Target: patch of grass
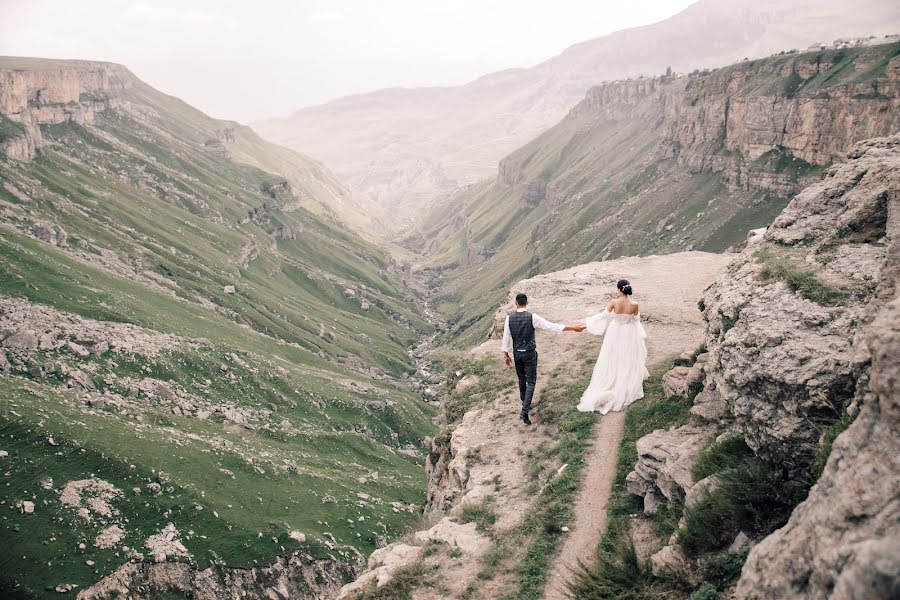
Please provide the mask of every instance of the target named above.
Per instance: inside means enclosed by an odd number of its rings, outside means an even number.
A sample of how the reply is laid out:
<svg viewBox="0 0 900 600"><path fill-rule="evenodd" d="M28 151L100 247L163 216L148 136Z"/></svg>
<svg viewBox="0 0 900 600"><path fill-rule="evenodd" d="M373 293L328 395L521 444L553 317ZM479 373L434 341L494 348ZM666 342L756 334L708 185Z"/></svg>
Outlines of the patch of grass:
<svg viewBox="0 0 900 600"><path fill-rule="evenodd" d="M777 280L785 282L790 290L798 293L803 297L824 306L836 306L845 300L849 294L846 290L835 288L819 282L814 271L803 268L787 258L777 257L770 249L760 249L754 253L754 257L763 265L759 277L764 281L770 281Z"/></svg>
<svg viewBox="0 0 900 600"><path fill-rule="evenodd" d="M8 139L19 136L25 133L25 127L21 124L13 121L0 113L0 143Z"/></svg>
<svg viewBox="0 0 900 600"><path fill-rule="evenodd" d="M761 538L783 525L796 505L805 498L807 490L806 486L788 480L775 468L761 459L754 457L745 460L737 467L718 473L719 485L708 495L684 511L685 526L678 531L678 540L686 555L693 557L706 553L718 551L728 546L739 532L743 531L752 537Z"/></svg>
<svg viewBox="0 0 900 600"><path fill-rule="evenodd" d="M703 582L697 589L693 591L689 597L689 600L717 600L720 596L718 589L713 585L707 582Z"/></svg>
<svg viewBox="0 0 900 600"><path fill-rule="evenodd" d="M497 515L493 508L494 497L488 496L484 501L478 504L473 503L464 505L460 510L457 517L459 522L463 524L474 522L478 531L484 533L488 533L497 520Z"/></svg>
<svg viewBox="0 0 900 600"><path fill-rule="evenodd" d="M512 547L508 541L495 543L485 554L482 560L482 566L477 575L478 579L483 580L489 580L493 578L502 562L512 554Z"/></svg>
<svg viewBox="0 0 900 600"><path fill-rule="evenodd" d="M695 481L699 481L709 476L725 470L735 468L753 454L742 437L732 436L711 444L700 453L692 469L692 476Z"/></svg>
<svg viewBox="0 0 900 600"><path fill-rule="evenodd" d="M640 560L631 537L620 530L614 539L602 545L599 551L596 565L590 569L582 567L575 582L570 585L572 596L581 600L647 600L659 598L660 594L654 587L654 582L648 563Z"/></svg>
<svg viewBox="0 0 900 600"><path fill-rule="evenodd" d="M736 581L746 560L749 550L744 550L740 552L725 552L707 557L700 561L699 566L699 573L703 580L715 586L720 590Z"/></svg>
<svg viewBox="0 0 900 600"><path fill-rule="evenodd" d="M810 474L813 481L818 480L821 476L831 452L833 444L836 438L848 428L853 423L853 418L848 412L843 412L839 418L824 431L814 459L809 468Z"/></svg>

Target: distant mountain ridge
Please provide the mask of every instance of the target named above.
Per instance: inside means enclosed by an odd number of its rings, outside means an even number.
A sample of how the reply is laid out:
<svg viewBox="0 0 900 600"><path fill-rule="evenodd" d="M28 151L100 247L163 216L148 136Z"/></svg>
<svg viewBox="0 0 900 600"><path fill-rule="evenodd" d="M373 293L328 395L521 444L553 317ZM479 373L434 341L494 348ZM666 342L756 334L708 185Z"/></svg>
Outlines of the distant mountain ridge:
<svg viewBox="0 0 900 600"><path fill-rule="evenodd" d="M353 187L394 212L394 221L410 222L424 208L459 188L491 175L499 159L557 122L582 98L586 89L607 80L663 73L669 65L678 72L730 64L746 57L755 58L844 36L886 35L900 32L900 11L888 0L866 0L852 4L837 0L739 1L702 0L669 19L652 25L625 30L577 45L533 68L501 70L459 87L403 89L395 88L342 98L283 117L254 124L254 128L269 139L314 155Z"/></svg>

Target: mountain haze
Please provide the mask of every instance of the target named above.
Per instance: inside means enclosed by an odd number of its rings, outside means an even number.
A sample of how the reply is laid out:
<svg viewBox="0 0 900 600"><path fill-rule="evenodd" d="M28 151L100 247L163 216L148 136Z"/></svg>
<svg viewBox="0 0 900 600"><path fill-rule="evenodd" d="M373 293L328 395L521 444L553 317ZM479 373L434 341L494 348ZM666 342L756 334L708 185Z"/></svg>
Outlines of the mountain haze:
<svg viewBox="0 0 900 600"><path fill-rule="evenodd" d="M463 86L413 89L394 88L344 98L298 111L287 117L260 122L253 126L268 139L308 153L323 161L354 188L393 211L395 221L406 222L441 197L492 174L499 159L557 122L582 98L586 89L606 80L664 73L668 66L679 72L728 64L747 57L756 58L791 48L801 48L842 36L879 36L900 32L900 13L892 1L868 0L851 4L837 0L740 1L702 0L669 19L652 25L625 30L577 45L535 67L494 72Z"/></svg>

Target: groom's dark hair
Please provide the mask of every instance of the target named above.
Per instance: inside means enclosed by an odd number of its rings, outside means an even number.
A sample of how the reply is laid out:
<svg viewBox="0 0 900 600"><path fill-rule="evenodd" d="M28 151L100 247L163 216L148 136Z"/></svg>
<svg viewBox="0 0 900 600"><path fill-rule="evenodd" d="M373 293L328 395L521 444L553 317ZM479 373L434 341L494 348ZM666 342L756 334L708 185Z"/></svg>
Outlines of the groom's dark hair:
<svg viewBox="0 0 900 600"><path fill-rule="evenodd" d="M526 294L522 293L518 293L515 298L516 303L520 306L524 306L527 304L528 300Z"/></svg>

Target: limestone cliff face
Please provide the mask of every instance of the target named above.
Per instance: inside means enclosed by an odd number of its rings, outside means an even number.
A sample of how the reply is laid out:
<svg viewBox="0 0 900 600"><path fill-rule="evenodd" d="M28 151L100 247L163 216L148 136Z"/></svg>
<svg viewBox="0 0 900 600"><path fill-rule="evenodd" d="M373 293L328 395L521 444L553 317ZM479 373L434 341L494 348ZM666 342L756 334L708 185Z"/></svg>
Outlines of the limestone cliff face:
<svg viewBox="0 0 900 600"><path fill-rule="evenodd" d="M31 160L43 142L40 130L41 125L74 122L80 124L92 124L96 113L109 109L116 105L122 92L131 85L134 79L130 72L122 66L109 63L78 61L67 62L65 67L61 67L59 61L53 61L51 65L43 65L40 60L21 59L21 65L8 61L0 71L0 114L26 127L23 134L0 142L0 151L14 159Z"/></svg>
<svg viewBox="0 0 900 600"><path fill-rule="evenodd" d="M900 61L895 44L864 50L850 60L838 53L790 54L736 65L686 77L618 81L591 88L583 101L570 112L569 118L608 120L640 119L662 130L661 154L699 171L721 172L729 186L744 189L764 189L780 195L792 195L813 181L799 167L830 164L844 156L857 141L900 132ZM510 177L516 166L501 163L500 179L509 184L521 182L523 177ZM786 154L781 160L795 161L792 169L768 154L775 150Z"/></svg>
<svg viewBox="0 0 900 600"><path fill-rule="evenodd" d="M823 452L826 429L844 412L857 420L836 439L822 475L784 527L761 540L750 553L735 592L736 598L848 598L895 597L897 588L900 511L895 491L900 487L898 381L900 310L897 285L900 272L900 135L857 143L844 162L827 169L823 180L797 195L763 235L752 236L744 250L704 293L701 303L707 329L702 368L704 388L690 411L700 418L700 434L726 431L741 436L752 450L801 487L811 484L810 463ZM655 504L682 497L689 508L716 484L709 478L696 482L684 475L705 444L693 425L654 433L638 441L639 462L628 479L629 490L645 497L645 511L652 512ZM652 559L655 569L684 564L674 540ZM676 368L665 379L675 383Z"/></svg>
<svg viewBox="0 0 900 600"><path fill-rule="evenodd" d="M817 390L822 400L828 380L840 381L849 374L852 378L831 387L832 400L846 402L852 399L859 414L849 429L837 438L823 474L805 502L797 507L786 526L767 537L751 552L735 593L740 598L806 597L863 598L896 596L900 569L900 509L896 500L900 482L900 430L900 298L896 295L900 261L900 136L861 143L851 153L849 163L830 172L826 181L799 196L773 225L766 239L781 245L808 245L810 255L834 252L833 268L871 279L875 289L856 302L866 302L857 324L839 345L830 343L808 359L811 364L829 360L829 371L805 381L809 400ZM781 432L751 415L759 413L751 408L743 420L761 424L750 429L780 435L777 445L785 445L784 433L792 431L790 447L816 434L810 418L803 424L793 422L803 415L804 401L794 402L789 388L787 394L750 402L778 416L788 426ZM802 370L796 359L786 358L787 365ZM810 331L830 329L832 325L820 323ZM750 344L748 355L762 344ZM720 370L713 378L728 377Z"/></svg>

